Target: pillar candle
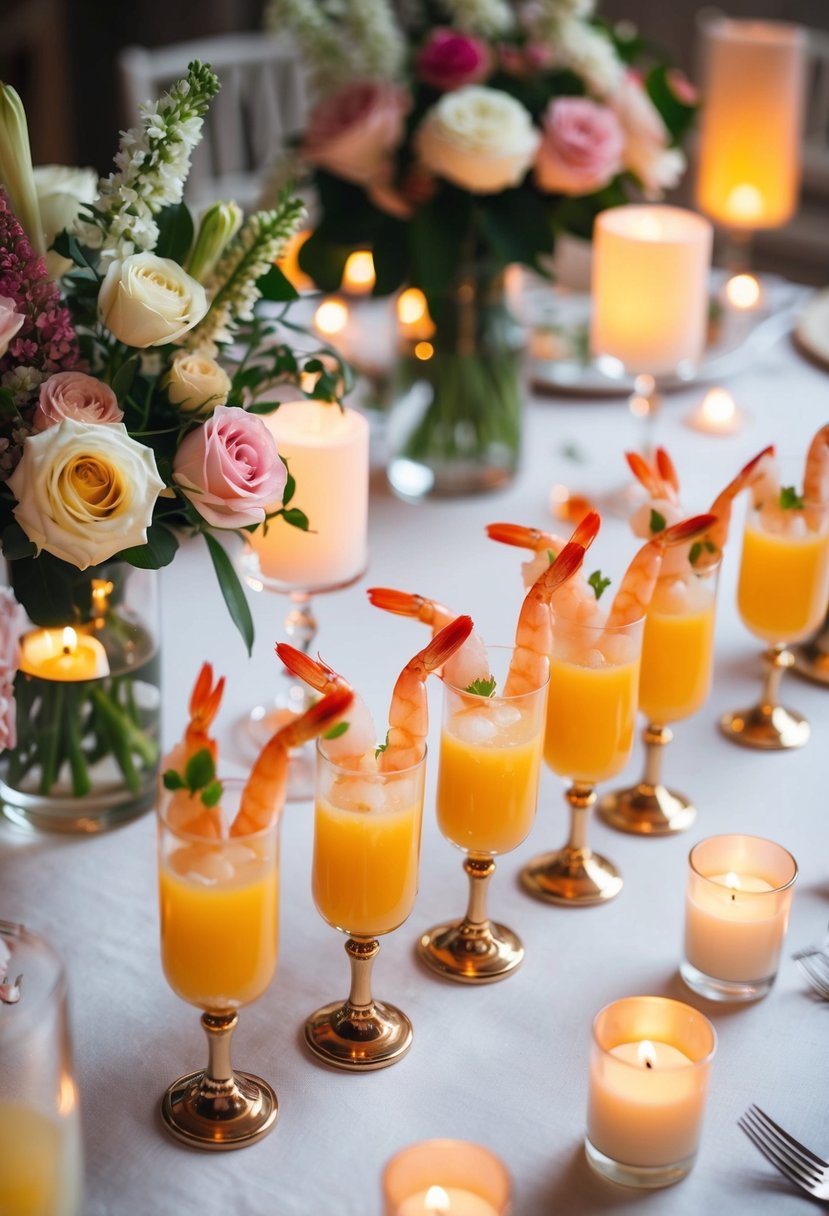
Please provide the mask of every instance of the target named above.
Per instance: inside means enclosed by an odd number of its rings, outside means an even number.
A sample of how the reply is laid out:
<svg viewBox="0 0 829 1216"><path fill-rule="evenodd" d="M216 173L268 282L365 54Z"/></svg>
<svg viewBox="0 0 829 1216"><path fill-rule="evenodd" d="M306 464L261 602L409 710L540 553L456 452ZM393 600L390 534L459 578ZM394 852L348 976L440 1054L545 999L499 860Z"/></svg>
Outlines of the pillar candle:
<svg viewBox="0 0 829 1216"><path fill-rule="evenodd" d="M801 122L805 56L805 32L797 26L784 23L749 20L733 20L719 16L704 26L705 73L697 187L698 206L716 221L733 229L750 230L775 227L786 222L795 211L799 189Z"/></svg>
<svg viewBox="0 0 829 1216"><path fill-rule="evenodd" d="M591 344L592 353L632 374L664 375L690 372L702 356L706 336L708 303L708 277L711 257L712 231L709 221L685 209L659 205L629 205L600 212L595 224L592 289Z"/></svg>
<svg viewBox="0 0 829 1216"><path fill-rule="evenodd" d="M337 405L308 400L286 403L263 419L275 438L280 455L285 458L298 489L290 505L302 510L309 518L309 532L302 531L278 519L248 535L249 542L257 554L263 576L293 587L310 591L343 584L359 576L366 567L369 451L369 427L364 416L350 409L342 410Z"/></svg>
<svg viewBox="0 0 829 1216"><path fill-rule="evenodd" d="M395 1155L385 1166L382 1181L384 1206L382 1216L505 1216L509 1208L511 1189L510 1176L504 1165L496 1155L484 1147L471 1142L455 1140L430 1140L408 1146Z"/></svg>
<svg viewBox="0 0 829 1216"><path fill-rule="evenodd" d="M105 649L98 639L86 634L78 635L72 627L33 630L21 637L19 665L21 671L44 680L63 682L77 682L102 678L109 674L109 665Z"/></svg>

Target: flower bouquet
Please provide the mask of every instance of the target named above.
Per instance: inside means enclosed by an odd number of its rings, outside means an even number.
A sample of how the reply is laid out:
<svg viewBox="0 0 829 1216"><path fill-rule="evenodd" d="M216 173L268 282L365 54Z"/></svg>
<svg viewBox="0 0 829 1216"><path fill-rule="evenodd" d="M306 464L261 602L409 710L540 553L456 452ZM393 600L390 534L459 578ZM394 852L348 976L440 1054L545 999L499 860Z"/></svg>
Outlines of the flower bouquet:
<svg viewBox="0 0 829 1216"><path fill-rule="evenodd" d="M641 193L653 199L677 182L685 164L678 142L694 117L694 94L687 82L631 30L609 28L592 17L593 0L428 0L396 5L389 0L270 0L268 21L273 30L291 29L305 55L320 95L295 154L311 170L319 199L319 222L300 252L300 266L326 291L337 290L348 254L359 247L372 249L380 296L407 285L422 292L429 312L409 328L413 339L406 352L400 422L390 419L391 441L409 488L457 493L501 484L516 468L520 430L517 331L504 306L503 271L512 262L546 272L557 235L565 232L590 239L595 214Z"/></svg>
<svg viewBox="0 0 829 1216"><path fill-rule="evenodd" d="M23 109L14 91L0 86L0 536L15 597L37 628L22 639L16 730L6 721L4 803L21 805L66 795L108 805L125 793L147 805L152 798L158 756L159 670L156 632L133 602L136 582L174 559L181 530L204 537L230 614L250 651L253 635L251 615L234 566L217 536L262 525L308 527L308 519L292 501L296 486L261 415L278 407L281 385L310 385L306 395L334 400L342 372L313 352L298 357L281 338L278 320L267 324L253 312L260 297L287 303L296 295L274 262L302 219L302 204L284 192L273 208L244 219L235 203L215 203L195 224L181 197L191 154L219 81L208 67L196 62L159 102L145 106L140 127L123 133L113 172L82 200L71 196L80 179L67 170L39 176L45 204L40 210ZM54 216L62 232L44 232Z"/></svg>

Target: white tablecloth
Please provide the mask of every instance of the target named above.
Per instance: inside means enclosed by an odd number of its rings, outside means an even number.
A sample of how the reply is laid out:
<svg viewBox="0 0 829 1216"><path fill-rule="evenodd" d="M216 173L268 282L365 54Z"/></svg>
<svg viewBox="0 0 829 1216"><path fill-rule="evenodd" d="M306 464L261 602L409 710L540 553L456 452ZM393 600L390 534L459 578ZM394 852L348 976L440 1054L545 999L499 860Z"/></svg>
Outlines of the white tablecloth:
<svg viewBox="0 0 829 1216"><path fill-rule="evenodd" d="M594 821L591 841L621 865L626 885L615 903L585 910L558 909L531 901L517 888L517 872L533 853L563 843L566 822L561 781L544 771L536 826L522 847L500 860L491 888L491 912L521 933L527 950L524 968L503 983L483 988L459 987L433 979L415 961L413 945L421 929L464 910L467 889L459 853L440 837L431 812L435 770L429 774L419 897L408 924L382 942L374 991L406 1009L415 1025L411 1054L394 1068L362 1076L339 1073L313 1062L302 1045L302 1020L316 1007L348 990L343 939L316 914L310 894L311 807L290 804L283 820L280 963L272 988L240 1017L235 1062L272 1079L282 1103L278 1128L265 1142L241 1152L213 1155L187 1150L165 1137L157 1114L159 1095L175 1076L204 1062L205 1048L196 1012L171 994L160 970L152 815L99 838L63 839L1 827L0 917L25 921L55 942L68 968L86 1151L86 1216L204 1216L209 1213L364 1216L380 1210L379 1179L384 1161L411 1141L447 1135L482 1142L500 1153L514 1175L516 1216L648 1209L669 1216L724 1209L754 1214L800 1212L804 1204L736 1128L738 1115L754 1100L823 1154L829 1156L828 1009L812 998L787 952L771 996L752 1006L722 1008L695 999L678 979L687 855L690 845L708 834L738 830L767 836L789 847L801 865L787 945L793 948L821 937L829 914L829 836L826 825L829 731L829 691L787 676L784 698L812 719L813 741L799 753L761 755L729 745L714 728L721 711L753 702L760 688L759 645L740 623L734 607L740 512L721 579L715 684L708 704L695 719L679 725L665 764L669 781L698 800L698 822L687 836L651 840L619 835ZM370 608L363 588L374 583L420 591L472 615L487 640L510 642L521 595L518 552L488 542L483 525L497 519L549 526L548 490L556 480L597 492L623 477L622 449L638 440L623 398L596 402L538 398L528 410L524 470L509 490L497 496L410 506L393 499L378 471L372 487L370 571L360 586L317 600L322 655L357 685L381 722L396 672L426 638L420 626ZM592 1175L582 1153L591 1017L608 1001L636 993L666 994L699 1005L714 1020L719 1036L703 1142L696 1168L680 1186L648 1196L604 1183ZM238 759L232 723L244 709L273 690L277 669L271 648L282 635L285 600L252 594L258 641L251 661L228 621L203 548L193 543L163 575L165 739L171 743L182 729L191 682L205 657L229 677L220 737L226 759ZM704 508L746 458L770 441L797 454L829 415L827 375L800 359L784 339L728 384L748 417L742 432L730 438L704 436L683 425L701 390L692 387L666 400L659 433L680 468L688 508ZM635 548L624 524L608 517L590 559L618 578ZM431 687L433 739L439 722L440 687ZM638 745L626 776L638 777L643 760ZM586 457L578 464L563 453L574 446Z"/></svg>

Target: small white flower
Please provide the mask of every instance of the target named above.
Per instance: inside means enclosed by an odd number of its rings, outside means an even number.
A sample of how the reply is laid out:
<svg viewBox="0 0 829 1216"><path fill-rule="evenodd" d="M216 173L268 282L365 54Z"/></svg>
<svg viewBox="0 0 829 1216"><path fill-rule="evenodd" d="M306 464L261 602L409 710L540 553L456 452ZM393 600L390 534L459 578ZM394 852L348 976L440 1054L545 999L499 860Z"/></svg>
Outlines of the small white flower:
<svg viewBox="0 0 829 1216"><path fill-rule="evenodd" d="M584 79L593 93L600 97L605 97L615 92L621 84L625 70L610 40L599 30L579 20L569 19L563 21L559 28L557 55L562 63Z"/></svg>

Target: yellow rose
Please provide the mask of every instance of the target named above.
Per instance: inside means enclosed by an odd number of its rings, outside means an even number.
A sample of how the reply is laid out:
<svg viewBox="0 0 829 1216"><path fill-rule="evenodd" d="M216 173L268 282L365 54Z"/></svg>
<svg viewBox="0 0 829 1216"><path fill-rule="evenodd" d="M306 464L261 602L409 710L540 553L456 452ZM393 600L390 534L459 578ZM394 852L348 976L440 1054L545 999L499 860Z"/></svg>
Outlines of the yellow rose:
<svg viewBox="0 0 829 1216"><path fill-rule="evenodd" d="M208 415L217 407L226 403L231 387L231 381L224 369L212 358L196 353L180 351L175 356L165 378L165 385L168 397L171 403L180 407L182 413Z"/></svg>
<svg viewBox="0 0 829 1216"><path fill-rule="evenodd" d="M207 297L203 286L190 276L175 261L148 253L138 253L110 265L99 291L98 304L98 317L118 340L130 346L144 348L176 342L202 319L208 310Z"/></svg>

